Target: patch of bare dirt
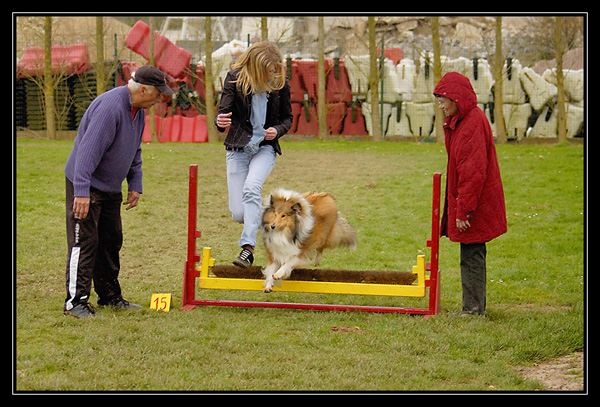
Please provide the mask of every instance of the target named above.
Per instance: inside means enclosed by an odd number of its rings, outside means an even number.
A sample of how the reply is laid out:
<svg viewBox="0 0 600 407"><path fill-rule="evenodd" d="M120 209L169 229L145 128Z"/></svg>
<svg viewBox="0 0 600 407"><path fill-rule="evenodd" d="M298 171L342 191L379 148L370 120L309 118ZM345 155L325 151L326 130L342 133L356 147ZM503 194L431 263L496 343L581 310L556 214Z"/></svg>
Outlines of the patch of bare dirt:
<svg viewBox="0 0 600 407"><path fill-rule="evenodd" d="M353 333L358 333L362 334L365 332L362 330L357 326L332 326L331 329L332 332Z"/></svg>
<svg viewBox="0 0 600 407"><path fill-rule="evenodd" d="M577 391L584 391L584 376L583 372L584 360L584 352L576 352L572 354L563 356L529 367L518 367L516 370L522 374L527 379L539 381L544 387L535 390Z"/></svg>

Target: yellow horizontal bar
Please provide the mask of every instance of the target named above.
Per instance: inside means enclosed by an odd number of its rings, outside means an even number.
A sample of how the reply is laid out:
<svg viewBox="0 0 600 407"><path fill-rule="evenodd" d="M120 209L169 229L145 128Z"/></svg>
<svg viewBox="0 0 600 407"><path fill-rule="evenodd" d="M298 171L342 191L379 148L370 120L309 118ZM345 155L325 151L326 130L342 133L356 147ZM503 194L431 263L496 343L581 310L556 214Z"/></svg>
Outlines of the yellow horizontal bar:
<svg viewBox="0 0 600 407"><path fill-rule="evenodd" d="M375 284L363 283L326 282L318 281L306 281L284 280L275 282L274 291L287 292L321 293L336 294L374 295L383 296L425 297L425 287L414 285ZM199 277L199 287L207 289L221 289L240 290L263 291L263 280L255 279L244 279L209 277Z"/></svg>

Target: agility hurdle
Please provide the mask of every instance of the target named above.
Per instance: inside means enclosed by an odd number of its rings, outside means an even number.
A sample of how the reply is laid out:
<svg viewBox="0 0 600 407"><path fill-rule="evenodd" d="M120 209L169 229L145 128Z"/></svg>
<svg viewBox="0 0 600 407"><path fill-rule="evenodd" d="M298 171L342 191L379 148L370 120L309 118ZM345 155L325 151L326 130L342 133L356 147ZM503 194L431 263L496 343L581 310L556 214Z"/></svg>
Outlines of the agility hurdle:
<svg viewBox="0 0 600 407"><path fill-rule="evenodd" d="M437 314L440 306L440 274L438 266L439 254L440 183L441 173L433 173L433 188L431 238L427 240L427 247L431 248L430 262L425 262L425 255L418 255L416 263L411 272L369 272L368 282L344 282L343 272L337 276L337 281L325 281L331 270L318 270L296 269L289 279L278 282L274 287L274 292L345 294L402 297L424 297L429 294L428 308L412 308L388 306L376 306L260 301L250 301L203 299L196 299L196 284L201 289L211 289L263 291L263 279L257 277L257 268L246 278L223 277L227 270L233 266L216 266L209 247L204 247L201 256L196 251L196 240L201 237L201 232L197 228L197 198L198 164L191 164L189 170L188 227L187 242L187 257L185 263L181 310L190 310L198 306L220 306L329 310L401 313L430 316ZM389 277L397 274L402 282L390 282ZM368 272L347 271L349 276Z"/></svg>

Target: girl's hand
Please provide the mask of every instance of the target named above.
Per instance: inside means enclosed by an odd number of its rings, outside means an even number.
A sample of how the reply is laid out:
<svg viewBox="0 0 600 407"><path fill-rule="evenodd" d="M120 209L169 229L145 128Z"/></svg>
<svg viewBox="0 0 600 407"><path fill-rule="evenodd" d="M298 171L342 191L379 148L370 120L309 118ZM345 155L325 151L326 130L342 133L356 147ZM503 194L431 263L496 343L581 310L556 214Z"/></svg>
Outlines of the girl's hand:
<svg viewBox="0 0 600 407"><path fill-rule="evenodd" d="M265 130L265 140L271 140L275 139L277 135L277 131L275 128L271 127L269 127L269 128Z"/></svg>
<svg viewBox="0 0 600 407"><path fill-rule="evenodd" d="M222 128L228 128L231 124L231 118L232 112L228 112L230 113L223 114L219 114L217 117L216 122L217 126L218 126Z"/></svg>

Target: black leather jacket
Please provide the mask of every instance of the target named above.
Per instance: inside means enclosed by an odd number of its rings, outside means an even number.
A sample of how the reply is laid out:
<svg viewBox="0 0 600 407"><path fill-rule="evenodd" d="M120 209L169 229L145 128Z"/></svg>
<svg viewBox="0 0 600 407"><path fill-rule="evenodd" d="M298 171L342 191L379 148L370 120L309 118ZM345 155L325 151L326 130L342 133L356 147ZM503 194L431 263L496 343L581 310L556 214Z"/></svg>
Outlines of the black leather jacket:
<svg viewBox="0 0 600 407"><path fill-rule="evenodd" d="M230 149L242 149L249 142L252 137L252 125L250 121L252 96L243 94L232 81L236 80L240 69L229 71L224 82L222 94L217 114L233 112L231 118L232 122L223 145ZM291 128L293 118L290 100L290 89L287 80L284 86L281 90L268 93L267 111L264 128L274 127L277 131L277 136L272 140L263 140L259 145L272 145L276 153L281 154L281 149L278 140L281 137ZM217 126L217 129L222 133L225 129Z"/></svg>

